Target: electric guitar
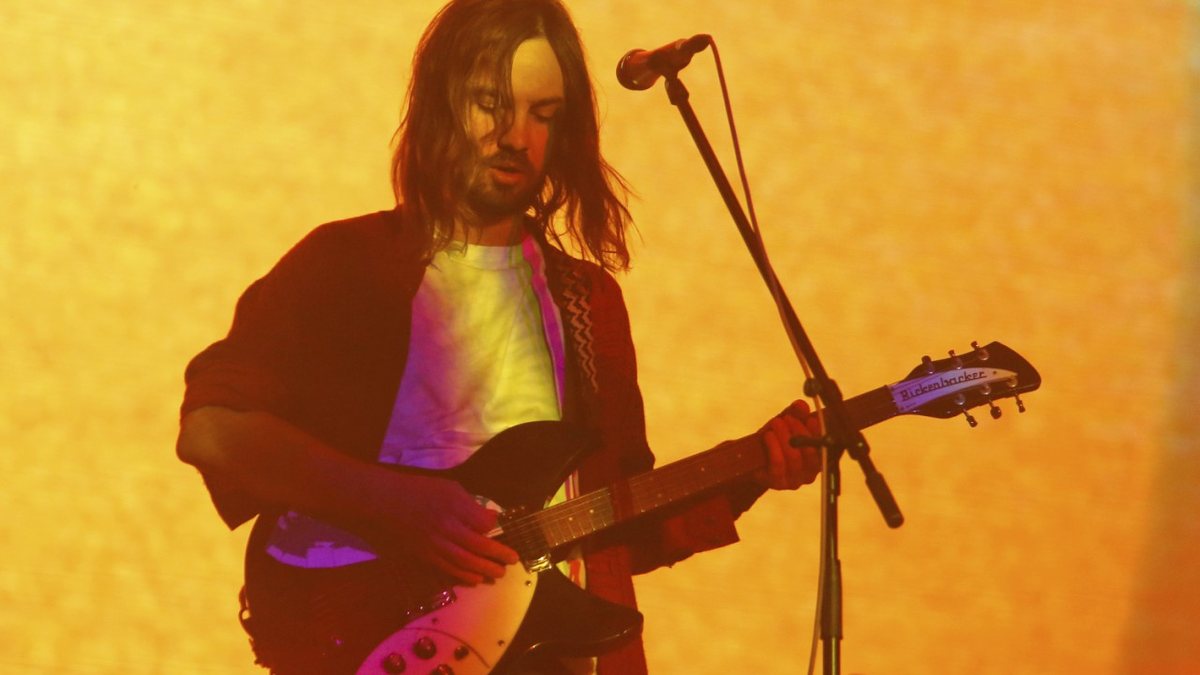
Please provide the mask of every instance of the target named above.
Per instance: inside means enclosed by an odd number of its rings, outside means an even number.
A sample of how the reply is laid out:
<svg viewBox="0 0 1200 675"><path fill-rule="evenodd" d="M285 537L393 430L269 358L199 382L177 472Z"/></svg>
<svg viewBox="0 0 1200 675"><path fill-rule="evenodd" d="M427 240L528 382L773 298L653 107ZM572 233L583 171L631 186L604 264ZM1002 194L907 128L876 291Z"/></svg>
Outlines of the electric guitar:
<svg viewBox="0 0 1200 675"><path fill-rule="evenodd" d="M474 675L511 673L540 658L564 656L595 656L640 631L643 617L635 610L603 601L575 586L554 566L555 555L581 539L753 473L767 464L760 443L728 443L551 507L543 507L595 442L559 421L522 424L498 434L462 464L443 472L396 468L452 479L502 510L494 536L518 552L523 563L511 566L500 579L473 587L455 586L443 576L401 558L384 556L332 572L291 568L255 550L255 536L247 559L246 592L252 598L250 622L259 623L258 603L272 604L272 594L306 597L282 615L307 616L300 641L313 647L315 657L362 675L385 673L452 673ZM851 426L859 430L902 414L947 418L963 415L973 428L977 423L969 410L987 405L993 418L1002 416L996 400L1012 397L1021 413L1026 409L1020 395L1040 387L1040 376L1031 364L1006 346L996 342L936 361L926 357L905 379L845 400Z"/></svg>

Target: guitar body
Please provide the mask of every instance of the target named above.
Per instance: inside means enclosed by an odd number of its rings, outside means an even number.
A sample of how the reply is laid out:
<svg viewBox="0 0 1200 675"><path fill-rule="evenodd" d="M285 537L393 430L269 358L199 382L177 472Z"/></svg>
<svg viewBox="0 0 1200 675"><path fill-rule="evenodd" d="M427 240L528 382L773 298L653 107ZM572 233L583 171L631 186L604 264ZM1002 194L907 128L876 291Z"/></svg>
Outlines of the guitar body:
<svg viewBox="0 0 1200 675"><path fill-rule="evenodd" d="M247 552L246 592L251 614L247 627L263 660L306 663L306 672L341 673L453 672L459 674L520 673L532 663L560 656L595 656L621 639L640 632L642 617L636 610L606 602L575 586L554 567L535 559L552 552L518 548L525 564L510 566L503 578L473 587L456 586L436 571L409 560L381 555L379 559L338 568L312 570L284 565L266 554L263 545L275 521L260 517ZM453 479L506 514L540 510L594 443L576 430L558 422L533 422L504 431L477 451L467 462L446 471L396 469Z"/></svg>

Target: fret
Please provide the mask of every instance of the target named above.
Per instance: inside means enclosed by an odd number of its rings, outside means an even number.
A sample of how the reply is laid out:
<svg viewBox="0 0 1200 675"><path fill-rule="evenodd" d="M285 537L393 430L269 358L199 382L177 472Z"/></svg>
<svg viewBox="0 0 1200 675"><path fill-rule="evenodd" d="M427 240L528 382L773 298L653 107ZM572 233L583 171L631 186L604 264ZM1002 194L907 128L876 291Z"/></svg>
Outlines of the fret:
<svg viewBox="0 0 1200 675"><path fill-rule="evenodd" d="M531 521L530 526L540 529L544 536L547 546L552 549L572 542L609 527L615 523L614 512L608 489L603 489L549 508L520 520Z"/></svg>
<svg viewBox="0 0 1200 675"><path fill-rule="evenodd" d="M665 466L658 470L635 476L629 480L634 515L640 515L663 507L685 498L689 497L751 472L765 465L765 458L757 438L751 437L721 445L713 449Z"/></svg>

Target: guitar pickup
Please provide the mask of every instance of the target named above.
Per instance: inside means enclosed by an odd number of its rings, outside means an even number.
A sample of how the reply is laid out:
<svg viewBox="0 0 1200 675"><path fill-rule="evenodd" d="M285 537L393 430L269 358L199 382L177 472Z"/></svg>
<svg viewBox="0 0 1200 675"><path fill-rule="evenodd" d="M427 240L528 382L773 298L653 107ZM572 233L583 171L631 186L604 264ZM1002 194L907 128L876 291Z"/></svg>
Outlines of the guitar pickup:
<svg viewBox="0 0 1200 675"><path fill-rule="evenodd" d="M405 612L404 617L406 621L428 614L453 604L458 598L452 589L446 589L435 594L413 606Z"/></svg>

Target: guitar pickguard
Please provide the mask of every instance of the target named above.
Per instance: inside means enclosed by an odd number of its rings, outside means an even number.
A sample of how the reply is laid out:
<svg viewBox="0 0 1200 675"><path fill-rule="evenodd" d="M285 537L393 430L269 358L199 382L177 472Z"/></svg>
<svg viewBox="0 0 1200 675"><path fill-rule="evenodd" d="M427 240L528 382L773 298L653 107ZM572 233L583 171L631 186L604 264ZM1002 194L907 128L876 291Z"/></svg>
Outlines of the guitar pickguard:
<svg viewBox="0 0 1200 675"><path fill-rule="evenodd" d="M438 609L423 614L386 638L372 651L357 671L358 675L377 675L402 672L438 672L437 667L444 666L457 675L485 675L493 670L515 638L537 589L538 575L524 570L521 566L510 566L504 576L491 582L471 587L454 587L454 601Z"/></svg>

